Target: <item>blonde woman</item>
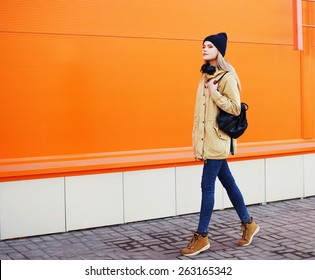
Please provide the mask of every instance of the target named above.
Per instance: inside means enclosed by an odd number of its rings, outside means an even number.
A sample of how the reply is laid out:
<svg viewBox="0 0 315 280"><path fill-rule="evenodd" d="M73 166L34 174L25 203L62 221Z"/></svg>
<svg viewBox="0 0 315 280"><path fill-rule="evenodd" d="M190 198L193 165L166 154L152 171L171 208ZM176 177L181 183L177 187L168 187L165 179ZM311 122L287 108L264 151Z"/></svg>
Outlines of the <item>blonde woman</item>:
<svg viewBox="0 0 315 280"><path fill-rule="evenodd" d="M182 250L182 255L189 256L194 256L211 247L207 235L208 229L213 211L214 202L215 183L217 176L225 189L240 219L241 223L242 236L239 242L239 246L246 246L250 245L254 236L256 235L260 228L248 213L242 194L235 181L231 173L226 159L230 153L236 146L236 140L231 138L219 128L216 120L220 109L234 115L239 115L241 110L240 103L240 81L233 67L224 59L227 43L227 36L225 32L208 36L203 40L202 54L204 62L201 68L202 76L198 87L195 108L193 134L193 146L196 160L200 160L204 161L201 183L202 197L200 214L198 227L187 247Z"/></svg>

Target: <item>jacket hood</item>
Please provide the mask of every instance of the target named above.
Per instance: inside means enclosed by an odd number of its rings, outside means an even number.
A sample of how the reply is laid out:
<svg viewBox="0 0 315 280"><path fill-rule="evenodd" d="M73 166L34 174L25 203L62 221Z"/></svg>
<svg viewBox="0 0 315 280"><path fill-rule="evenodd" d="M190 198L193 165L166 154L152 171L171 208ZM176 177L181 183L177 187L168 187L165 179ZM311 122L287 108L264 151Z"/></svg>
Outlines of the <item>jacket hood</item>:
<svg viewBox="0 0 315 280"><path fill-rule="evenodd" d="M213 75L210 75L206 73L203 74L204 81L207 82L212 79L218 77L219 77L226 72L225 70L221 69L217 69Z"/></svg>

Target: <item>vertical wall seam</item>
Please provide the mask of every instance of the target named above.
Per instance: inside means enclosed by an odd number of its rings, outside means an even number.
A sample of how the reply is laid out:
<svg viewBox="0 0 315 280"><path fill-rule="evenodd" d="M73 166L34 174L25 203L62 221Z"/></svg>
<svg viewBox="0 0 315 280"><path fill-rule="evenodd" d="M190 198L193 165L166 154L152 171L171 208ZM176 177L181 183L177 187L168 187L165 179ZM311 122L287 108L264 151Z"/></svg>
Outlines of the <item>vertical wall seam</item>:
<svg viewBox="0 0 315 280"><path fill-rule="evenodd" d="M175 215L178 216L178 206L177 208L178 203L177 190L178 190L177 185L177 167L174 167L174 173L175 179L174 177L175 189L175 202L174 200L175 206Z"/></svg>
<svg viewBox="0 0 315 280"><path fill-rule="evenodd" d="M125 172L123 172L121 173L122 179L122 202L123 218L123 223L126 223L125 205Z"/></svg>
<svg viewBox="0 0 315 280"><path fill-rule="evenodd" d="M302 198L305 198L306 194L305 178L306 173L305 170L305 154L303 154L303 159L302 164L303 172L302 181L303 179L302 183L303 187L303 191Z"/></svg>
<svg viewBox="0 0 315 280"><path fill-rule="evenodd" d="M264 162L264 191L265 189L264 194L264 203L267 203L267 169L266 171L267 167L267 160L265 157Z"/></svg>

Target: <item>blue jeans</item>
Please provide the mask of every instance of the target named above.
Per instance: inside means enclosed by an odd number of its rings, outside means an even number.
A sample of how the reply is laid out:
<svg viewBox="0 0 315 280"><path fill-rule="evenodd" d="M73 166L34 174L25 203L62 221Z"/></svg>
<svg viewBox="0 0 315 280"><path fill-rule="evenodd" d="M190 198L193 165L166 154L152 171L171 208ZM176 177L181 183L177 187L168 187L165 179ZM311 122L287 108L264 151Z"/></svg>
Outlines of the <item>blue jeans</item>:
<svg viewBox="0 0 315 280"><path fill-rule="evenodd" d="M216 177L218 177L223 186L227 192L228 196L234 207L241 221L241 222L245 223L250 220L250 216L245 205L243 197L232 175L227 162L225 158L222 160L206 160L204 163L201 186L202 190L202 197L200 215L198 228L197 232L202 232L204 233L208 231L208 228L213 211L214 205L214 201L215 185Z"/></svg>

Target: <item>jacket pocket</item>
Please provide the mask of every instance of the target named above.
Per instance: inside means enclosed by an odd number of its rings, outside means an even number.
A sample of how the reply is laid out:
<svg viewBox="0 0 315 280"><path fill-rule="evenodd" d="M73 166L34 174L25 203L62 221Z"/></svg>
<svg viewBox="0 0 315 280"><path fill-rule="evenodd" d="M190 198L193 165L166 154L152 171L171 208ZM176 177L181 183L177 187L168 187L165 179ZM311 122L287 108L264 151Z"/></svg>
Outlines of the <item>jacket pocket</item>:
<svg viewBox="0 0 315 280"><path fill-rule="evenodd" d="M228 153L229 149L229 139L227 135L223 133L213 124L209 124L207 127L204 151L205 153L205 158L225 158Z"/></svg>
<svg viewBox="0 0 315 280"><path fill-rule="evenodd" d="M218 137L223 140L227 141L229 138L229 136L224 132L217 127L215 126L213 127Z"/></svg>

